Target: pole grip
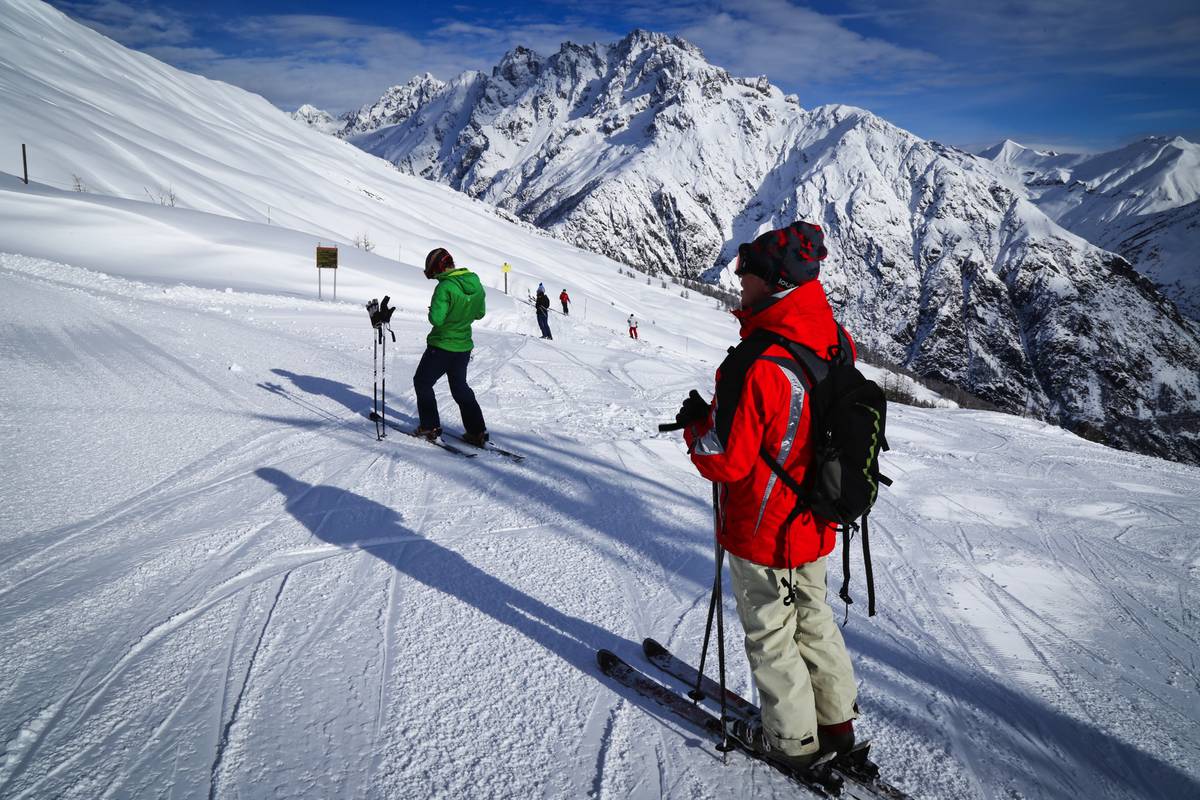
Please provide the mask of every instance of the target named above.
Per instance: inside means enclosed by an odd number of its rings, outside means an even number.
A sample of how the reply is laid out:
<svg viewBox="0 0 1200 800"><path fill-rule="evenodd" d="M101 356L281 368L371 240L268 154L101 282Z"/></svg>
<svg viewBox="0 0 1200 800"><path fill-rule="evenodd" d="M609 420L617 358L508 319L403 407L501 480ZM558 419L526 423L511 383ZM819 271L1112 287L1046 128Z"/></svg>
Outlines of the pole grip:
<svg viewBox="0 0 1200 800"><path fill-rule="evenodd" d="M673 422L671 423L662 423L658 425L658 430L661 432L667 432L685 429L686 425L685 423Z"/></svg>

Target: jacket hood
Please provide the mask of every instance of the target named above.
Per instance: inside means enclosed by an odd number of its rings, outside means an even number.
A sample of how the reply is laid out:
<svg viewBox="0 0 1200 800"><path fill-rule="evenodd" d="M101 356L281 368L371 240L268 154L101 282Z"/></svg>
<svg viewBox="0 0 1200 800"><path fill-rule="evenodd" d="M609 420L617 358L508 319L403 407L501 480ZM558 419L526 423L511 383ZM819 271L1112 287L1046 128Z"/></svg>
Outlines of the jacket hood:
<svg viewBox="0 0 1200 800"><path fill-rule="evenodd" d="M483 288L477 275L464 268L459 268L438 274L435 278L439 281L453 281L463 294L469 297L483 292Z"/></svg>
<svg viewBox="0 0 1200 800"><path fill-rule="evenodd" d="M821 354L830 346L838 343L837 327L823 287L818 279L813 279L793 289L771 295L750 309L740 309L733 312L741 324L740 337L745 338L758 329L765 328L806 346Z"/></svg>

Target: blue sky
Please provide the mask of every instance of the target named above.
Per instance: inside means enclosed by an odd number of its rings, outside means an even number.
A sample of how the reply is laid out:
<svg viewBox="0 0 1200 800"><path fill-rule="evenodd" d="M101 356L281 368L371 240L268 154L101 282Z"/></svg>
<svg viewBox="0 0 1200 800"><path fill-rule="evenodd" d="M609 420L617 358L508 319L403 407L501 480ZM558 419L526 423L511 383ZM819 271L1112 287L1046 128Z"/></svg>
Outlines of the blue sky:
<svg viewBox="0 0 1200 800"><path fill-rule="evenodd" d="M221 0L193 3L170 0L51 0L56 7L125 44L180 67L247 88L290 110L307 101L336 113L373 101L387 88L426 70L445 80L467 69L487 70L517 44L550 56L564 40L614 42L636 27L684 37L700 47L711 62L741 76L765 75L784 91L796 93L805 107L836 102L860 105L925 138L975 148L1008 137L1032 146L1093 151L1112 148L1148 134L1178 134L1200 141L1200 2L1168 0L1000 0L974 4L967 0L826 0L804 3L787 0L746 0L737 3L652 0L533 3L460 2L429 3Z"/></svg>

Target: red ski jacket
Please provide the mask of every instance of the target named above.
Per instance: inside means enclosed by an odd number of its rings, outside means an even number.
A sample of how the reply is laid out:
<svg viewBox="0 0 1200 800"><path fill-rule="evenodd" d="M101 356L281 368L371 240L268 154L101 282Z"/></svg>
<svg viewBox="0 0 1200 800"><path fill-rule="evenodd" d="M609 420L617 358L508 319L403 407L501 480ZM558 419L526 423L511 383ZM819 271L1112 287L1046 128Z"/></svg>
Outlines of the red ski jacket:
<svg viewBox="0 0 1200 800"><path fill-rule="evenodd" d="M715 429L716 400L707 420L686 427L684 433L692 461L702 476L720 484L718 518L720 543L730 553L767 567L789 568L814 561L832 551L836 541L835 526L802 511L785 531L783 527L796 502L795 494L777 478L759 452L762 446L799 482L803 482L811 454L810 411L803 380L792 367L799 367L783 347L772 345L749 367L726 444L722 445ZM762 308L734 311L740 321L742 338L763 327L811 348L823 357L838 341L837 326L821 283L814 279L790 291L773 295Z"/></svg>

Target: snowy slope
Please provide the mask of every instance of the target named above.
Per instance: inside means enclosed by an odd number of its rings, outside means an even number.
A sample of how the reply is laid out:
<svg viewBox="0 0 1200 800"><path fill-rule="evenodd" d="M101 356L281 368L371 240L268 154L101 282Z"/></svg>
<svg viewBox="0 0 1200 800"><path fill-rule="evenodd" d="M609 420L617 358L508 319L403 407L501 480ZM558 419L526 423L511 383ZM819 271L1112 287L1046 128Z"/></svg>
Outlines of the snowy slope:
<svg viewBox="0 0 1200 800"><path fill-rule="evenodd" d="M1120 253L1176 303L1182 314L1200 322L1200 199L1184 205L1155 213L1123 218L1104 230L1101 239L1109 249Z"/></svg>
<svg viewBox="0 0 1200 800"><path fill-rule="evenodd" d="M430 248L449 244L459 262L478 271L486 287L503 287L502 263L510 263L509 292L522 299L546 281L553 295L565 287L576 301L575 310L618 331L631 311L657 333L657 343L684 350L709 336L707 326L661 331L653 326L666 295L678 300L679 287L646 284L617 275L613 262L565 244L443 186L400 174L386 163L334 138L307 129L256 95L171 68L143 54L127 50L34 0L4 0L0 5L0 98L11 112L0 127L0 152L20 154L20 142L29 143L31 187L0 174L0 248L70 262L84 257L105 269L138 262L146 247L162 259L201 258L214 266L199 285L222 287L253 264L267 267L253 278L258 289L315 293L314 246L341 243L340 296L364 302L379 284L355 272L361 268L376 276L402 274L415 303L427 303L428 287L417 271ZM180 234L177 214L157 219L148 240L119 240L112 225L130 208L138 219L153 213L144 206L169 188L179 197L175 207L242 220L212 234L219 247L199 253L202 242ZM239 261L244 252L227 250L226 236L254 250L252 262ZM364 233L376 247L373 256L355 249L350 243ZM711 300L684 302L703 316L713 312ZM70 194L74 174L80 177L87 192ZM279 227L306 232L304 237L274 230ZM41 224L50 224L62 234L49 234ZM19 173L19 160L8 174Z"/></svg>
<svg viewBox="0 0 1200 800"><path fill-rule="evenodd" d="M710 387L712 366L580 322L552 344L510 329L503 310L480 325L472 379L497 440L528 455L524 465L484 456L468 461L397 434L377 443L369 420L371 356L361 307L253 291L265 283L253 266L224 290L202 288L210 269L202 258L176 260L149 283L24 256L3 255L0 459L6 479L0 486L0 672L0 798L176 797L797 797L793 784L734 755L725 766L708 742L607 683L594 668L593 649L605 646L637 662L640 639L654 635L692 659L698 655L712 565L708 486L692 472L677 436L654 431L691 386ZM1107 449L1040 423L981 412L892 408L885 470L897 480L872 517L880 616L868 621L856 605L846 634L861 685L861 725L893 781L920 798L1184 798L1200 791L1200 675L1194 665L1199 554L1189 523L1200 511L1200 470ZM426 329L421 308L401 307L388 363L391 413L410 422L415 412L407 384ZM732 686L746 692L749 680L728 597ZM458 418L442 389L447 423Z"/></svg>
<svg viewBox="0 0 1200 800"><path fill-rule="evenodd" d="M730 266L738 243L802 217L823 224L831 254L822 270L839 318L858 337L906 368L965 387L1004 409L1037 415L1123 447L1200 462L1194 420L1200 404L1200 335L1148 284L1116 257L1058 225L1027 199L1025 187L1001 165L919 138L862 109L839 105L805 109L762 78L738 78L707 62L700 51L684 40L639 30L610 45L565 44L548 58L516 47L489 73L468 72L445 84L421 75L352 115L343 136L406 172L431 178L510 211L570 242L630 264L733 281ZM1016 144L1004 151L1019 162Z"/></svg>
<svg viewBox="0 0 1200 800"><path fill-rule="evenodd" d="M1200 146L1179 137L1150 137L1113 151L1092 155L1043 153L1007 140L981 153L1018 180L1038 207L1069 230L1128 259L1139 272L1147 276L1192 319L1200 318L1200 268L1196 254L1200 247L1200 230L1195 221L1200 209Z"/></svg>

